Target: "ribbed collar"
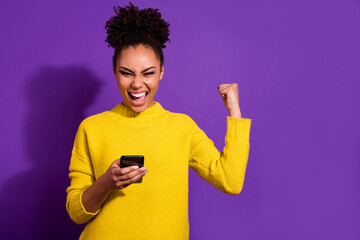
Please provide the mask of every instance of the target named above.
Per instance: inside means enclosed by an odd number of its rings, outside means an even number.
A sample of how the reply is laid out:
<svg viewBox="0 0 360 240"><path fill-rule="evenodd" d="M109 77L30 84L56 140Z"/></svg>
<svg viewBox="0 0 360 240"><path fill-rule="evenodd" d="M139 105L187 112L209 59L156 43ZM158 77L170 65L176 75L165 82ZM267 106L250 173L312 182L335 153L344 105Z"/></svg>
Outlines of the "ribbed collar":
<svg viewBox="0 0 360 240"><path fill-rule="evenodd" d="M166 110L165 110L159 102L155 102L156 103L152 106L147 108L142 112L136 112L131 109L131 108L126 106L121 103L120 103L113 108L110 112L115 114L118 117L125 118L125 120L136 121L146 121L158 117L170 111Z"/></svg>

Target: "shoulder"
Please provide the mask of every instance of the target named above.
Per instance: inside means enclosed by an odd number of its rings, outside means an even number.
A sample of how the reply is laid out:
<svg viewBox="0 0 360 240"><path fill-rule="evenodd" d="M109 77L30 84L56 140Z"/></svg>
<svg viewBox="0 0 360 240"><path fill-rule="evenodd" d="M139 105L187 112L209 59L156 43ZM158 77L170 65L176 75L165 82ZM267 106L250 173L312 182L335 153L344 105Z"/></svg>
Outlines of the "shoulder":
<svg viewBox="0 0 360 240"><path fill-rule="evenodd" d="M197 126L197 125L193 119L188 115L183 113L169 112L168 117L169 115L170 120L175 123L182 125L183 127L196 128Z"/></svg>
<svg viewBox="0 0 360 240"><path fill-rule="evenodd" d="M108 116L108 111L106 111L104 112L92 115L89 116L82 120L82 121L80 124L79 129L91 129L99 127L103 125L109 119Z"/></svg>

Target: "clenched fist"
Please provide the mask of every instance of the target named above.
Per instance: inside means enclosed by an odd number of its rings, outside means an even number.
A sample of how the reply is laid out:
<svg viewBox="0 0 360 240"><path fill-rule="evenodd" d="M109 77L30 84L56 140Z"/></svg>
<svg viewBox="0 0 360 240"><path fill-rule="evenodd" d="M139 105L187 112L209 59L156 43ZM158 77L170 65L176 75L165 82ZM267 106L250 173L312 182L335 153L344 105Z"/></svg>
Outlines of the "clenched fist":
<svg viewBox="0 0 360 240"><path fill-rule="evenodd" d="M222 84L218 86L218 90L220 94L222 97L225 107L228 109L230 117L239 118L241 118L241 114L240 110L239 101L238 87L237 83L233 83L229 84Z"/></svg>

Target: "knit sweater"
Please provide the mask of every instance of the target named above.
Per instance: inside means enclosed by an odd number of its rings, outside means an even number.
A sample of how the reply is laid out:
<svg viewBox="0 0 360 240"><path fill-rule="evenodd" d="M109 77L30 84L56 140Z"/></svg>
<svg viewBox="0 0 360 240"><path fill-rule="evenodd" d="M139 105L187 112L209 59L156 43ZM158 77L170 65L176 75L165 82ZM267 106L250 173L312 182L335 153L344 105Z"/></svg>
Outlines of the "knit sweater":
<svg viewBox="0 0 360 240"><path fill-rule="evenodd" d="M223 152L218 151L214 144L189 116L179 113L172 113L162 107L160 103L156 103L142 112L138 113L120 103L111 110L86 118L80 125L76 135L69 168L71 183L67 190L67 199L66 208L72 220L79 224L87 223L79 239L164 239L180 240L189 239L188 204L188 174L189 166L205 180L223 192L230 194L238 194L242 191L248 157L251 119L244 118L238 119L227 116L227 130ZM145 160L144 165L148 170L141 183L134 183L124 189L112 191L96 213L87 212L82 203L82 193L99 177L104 173L115 159L119 159L123 155L143 155Z"/></svg>

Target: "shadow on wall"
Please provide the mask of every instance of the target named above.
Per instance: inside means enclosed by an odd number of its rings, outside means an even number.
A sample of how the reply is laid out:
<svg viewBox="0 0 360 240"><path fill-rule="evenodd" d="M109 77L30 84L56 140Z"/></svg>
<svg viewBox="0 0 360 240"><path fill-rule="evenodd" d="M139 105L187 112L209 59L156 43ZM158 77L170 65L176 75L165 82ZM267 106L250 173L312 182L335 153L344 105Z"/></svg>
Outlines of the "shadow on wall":
<svg viewBox="0 0 360 240"><path fill-rule="evenodd" d="M83 227L73 223L66 211L66 189L69 185L68 170L75 134L80 123L84 118L85 109L92 103L100 89L102 83L90 71L83 67L74 66L58 67L44 66L37 73L29 78L25 87L25 93L28 109L24 127L24 146L26 146L26 155L32 164L32 168L11 178L4 186L1 202L0 231L1 239L78 239Z"/></svg>

